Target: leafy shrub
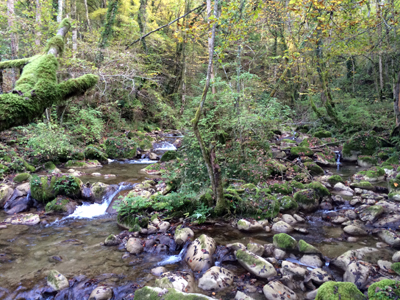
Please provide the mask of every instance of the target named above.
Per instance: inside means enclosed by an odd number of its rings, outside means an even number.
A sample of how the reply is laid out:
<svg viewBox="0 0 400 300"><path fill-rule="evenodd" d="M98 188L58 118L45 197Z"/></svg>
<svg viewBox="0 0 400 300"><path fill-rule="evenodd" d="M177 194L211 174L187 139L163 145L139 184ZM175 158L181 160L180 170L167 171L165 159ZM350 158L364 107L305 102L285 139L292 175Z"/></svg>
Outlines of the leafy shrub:
<svg viewBox="0 0 400 300"><path fill-rule="evenodd" d="M137 144L133 141L125 137L117 137L113 138L108 138L105 143L106 149L106 153L109 158L132 158L136 156L136 154Z"/></svg>
<svg viewBox="0 0 400 300"><path fill-rule="evenodd" d="M95 143L100 140L104 129L104 122L101 118L102 114L101 112L95 109L89 108L80 108L75 106L70 108L70 112L72 117L66 124L78 140L87 144Z"/></svg>

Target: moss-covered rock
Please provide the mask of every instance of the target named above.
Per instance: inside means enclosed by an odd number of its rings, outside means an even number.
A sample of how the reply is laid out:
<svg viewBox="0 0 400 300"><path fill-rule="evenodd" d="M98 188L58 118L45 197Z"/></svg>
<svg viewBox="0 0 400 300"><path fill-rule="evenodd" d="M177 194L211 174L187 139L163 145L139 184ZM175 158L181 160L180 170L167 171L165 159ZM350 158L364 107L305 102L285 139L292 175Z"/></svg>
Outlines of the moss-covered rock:
<svg viewBox="0 0 400 300"><path fill-rule="evenodd" d="M47 172L51 173L52 172L56 169L56 165L53 162L49 161L44 164L44 168Z"/></svg>
<svg viewBox="0 0 400 300"><path fill-rule="evenodd" d="M147 286L143 288L136 291L135 294L134 300L212 300L214 299L201 294L184 293L172 288L165 289L157 287L149 287Z"/></svg>
<svg viewBox="0 0 400 300"><path fill-rule="evenodd" d="M304 147L310 148L313 147L323 145L323 143L319 138L315 137L313 138L307 138L302 141L299 145L299 146Z"/></svg>
<svg viewBox="0 0 400 300"><path fill-rule="evenodd" d="M60 213L69 211L67 206L69 202L69 199L66 198L61 196L60 198L60 196L55 199L47 203L45 207L45 211L50 212L48 211L60 212Z"/></svg>
<svg viewBox="0 0 400 300"><path fill-rule="evenodd" d="M343 178L339 175L333 175L329 177L327 181L331 186L334 186L336 183L341 182L343 183L344 182Z"/></svg>
<svg viewBox="0 0 400 300"><path fill-rule="evenodd" d="M51 287L56 291L62 290L63 289L69 287L69 283L66 277L58 272L57 270L51 270L48 275L47 278L47 284Z"/></svg>
<svg viewBox="0 0 400 300"><path fill-rule="evenodd" d="M400 281L388 279L384 279L382 280L374 283L369 286L368 290L368 294L369 300L386 300L395 299L394 297L400 298Z"/></svg>
<svg viewBox="0 0 400 300"><path fill-rule="evenodd" d="M391 269L395 272L396 272L396 274L400 275L400 262L396 262L391 265Z"/></svg>
<svg viewBox="0 0 400 300"><path fill-rule="evenodd" d="M269 186L269 190L270 189L272 193L277 193L285 195L288 195L292 193L293 192L293 188L290 186L288 182L284 183L276 183L272 185Z"/></svg>
<svg viewBox="0 0 400 300"><path fill-rule="evenodd" d="M84 153L84 155L86 159L88 159L100 161L105 161L107 160L107 156L100 148L93 145L89 145L85 148Z"/></svg>
<svg viewBox="0 0 400 300"><path fill-rule="evenodd" d="M314 153L310 148L299 146L295 147L292 147L290 150L290 154L293 156L313 156L314 154Z"/></svg>
<svg viewBox="0 0 400 300"><path fill-rule="evenodd" d="M80 160L82 161L76 160L69 160L65 165L66 168L73 168L77 169L82 168L95 168L103 166L96 160Z"/></svg>
<svg viewBox="0 0 400 300"><path fill-rule="evenodd" d="M300 190L305 188L305 185L302 183L294 180L290 182L290 184L293 188L297 189L301 189Z"/></svg>
<svg viewBox="0 0 400 300"><path fill-rule="evenodd" d="M286 173L287 167L283 164L275 160L269 160L266 165L266 166L268 169L268 173L272 175L281 175Z"/></svg>
<svg viewBox="0 0 400 300"><path fill-rule="evenodd" d="M314 135L315 137L320 138L327 138L332 137L332 133L330 131L324 130L319 130L321 131L317 131Z"/></svg>
<svg viewBox="0 0 400 300"><path fill-rule="evenodd" d="M374 166L378 164L378 161L376 157L365 155L359 155L357 158L357 162L359 166L364 167L370 167Z"/></svg>
<svg viewBox="0 0 400 300"><path fill-rule="evenodd" d="M106 184L101 182L97 182L93 184L91 188L92 195L92 199L93 201L101 203L103 199L103 198L107 191L107 189L109 185Z"/></svg>
<svg viewBox="0 0 400 300"><path fill-rule="evenodd" d="M280 234L275 234L273 237L273 243L277 248L285 250L296 250L297 248L297 243L296 239L285 233L278 233Z"/></svg>
<svg viewBox="0 0 400 300"><path fill-rule="evenodd" d="M324 173L323 169L315 163L311 162L307 162L303 164L309 171L312 176L314 176L323 175Z"/></svg>
<svg viewBox="0 0 400 300"><path fill-rule="evenodd" d="M176 159L177 157L177 152L175 151L169 150L164 153L160 159L161 162L165 162Z"/></svg>
<svg viewBox="0 0 400 300"><path fill-rule="evenodd" d="M15 183L19 183L30 180L31 175L28 173L20 173L16 175L13 179L13 180Z"/></svg>
<svg viewBox="0 0 400 300"><path fill-rule="evenodd" d="M309 244L303 240L301 239L298 243L298 247L300 252L302 253L309 254L317 254L321 253L317 248Z"/></svg>
<svg viewBox="0 0 400 300"><path fill-rule="evenodd" d="M31 196L38 201L46 203L52 200L56 197L57 193L55 189L55 184L57 180L57 177L52 175L40 177L36 175L32 176L32 177L30 181L30 186Z"/></svg>
<svg viewBox="0 0 400 300"><path fill-rule="evenodd" d="M266 278L270 278L277 275L275 268L267 261L260 256L256 255L249 251L238 249L235 254L236 258L241 265L247 270L257 277Z"/></svg>
<svg viewBox="0 0 400 300"><path fill-rule="evenodd" d="M110 158L133 158L136 156L137 144L133 141L125 137L116 137L114 138L108 138L105 143L106 151L107 156Z"/></svg>
<svg viewBox="0 0 400 300"><path fill-rule="evenodd" d="M399 165L399 161L400 157L399 153L395 153L393 154L386 160L382 163L382 167L386 167L394 165Z"/></svg>
<svg viewBox="0 0 400 300"><path fill-rule="evenodd" d="M357 180L373 182L384 180L385 174L386 174L383 168L377 167L373 167L368 170L359 172L354 175L353 176L354 179Z"/></svg>
<svg viewBox="0 0 400 300"><path fill-rule="evenodd" d="M298 204L300 209L309 212L307 211L312 211L318 208L319 204L319 197L316 192L312 189L305 189L299 191L294 194L294 198Z"/></svg>
<svg viewBox="0 0 400 300"><path fill-rule="evenodd" d="M363 133L359 133L355 135L343 145L343 149L342 151L344 159L354 157L354 155L372 155L376 150L382 146L382 142L380 138L368 132Z"/></svg>
<svg viewBox="0 0 400 300"><path fill-rule="evenodd" d="M369 190L371 190L375 187L368 181L361 181L357 182L354 182L349 185L353 188L357 188Z"/></svg>
<svg viewBox="0 0 400 300"><path fill-rule="evenodd" d="M73 176L69 176L63 175L65 176L58 177L56 181L55 182L54 189L57 195L62 195L75 199L79 198L81 194L81 189L83 185L82 181L78 178Z"/></svg>
<svg viewBox="0 0 400 300"><path fill-rule="evenodd" d="M296 212L298 209L298 203L291 197L287 196L283 196L283 197L278 198L279 207L279 211L282 212Z"/></svg>
<svg viewBox="0 0 400 300"><path fill-rule="evenodd" d="M322 184L320 182L314 181L307 185L307 188L312 189L316 192L317 196L321 197L321 198L325 196L329 196L330 194L329 190Z"/></svg>
<svg viewBox="0 0 400 300"><path fill-rule="evenodd" d="M36 171L35 167L34 167L24 160L23 163L24 166L26 170L30 172L34 172Z"/></svg>
<svg viewBox="0 0 400 300"><path fill-rule="evenodd" d="M319 287L317 295L315 300L344 300L342 299L351 300L362 300L367 299L358 289L354 283L346 282L338 282L330 281L326 282Z"/></svg>

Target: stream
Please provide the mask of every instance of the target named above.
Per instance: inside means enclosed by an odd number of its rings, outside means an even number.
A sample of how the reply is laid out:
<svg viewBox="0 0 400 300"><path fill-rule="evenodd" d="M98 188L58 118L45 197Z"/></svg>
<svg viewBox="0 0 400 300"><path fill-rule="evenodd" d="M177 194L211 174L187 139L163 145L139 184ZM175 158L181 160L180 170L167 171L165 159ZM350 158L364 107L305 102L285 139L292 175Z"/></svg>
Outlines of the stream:
<svg viewBox="0 0 400 300"><path fill-rule="evenodd" d="M156 277L150 274L151 269L161 265L172 271L190 271L189 267L181 260L182 251L170 251L166 254L153 254L143 253L137 256L127 255L126 249L115 246L108 247L101 245L109 234L119 234L122 230L116 225L116 216L105 213L109 203L119 195L125 193L137 183L148 177L138 172L146 165L127 162L113 162L95 171L104 174L116 174L116 178L108 179L86 175L81 177L83 182L103 181L108 184L120 184L118 190L102 204L86 204L80 207L71 215L61 220L53 216L44 216L46 222L33 226L18 225L0 229L0 299L46 299L44 298L30 298L33 291L43 289L46 284L46 277L50 269L56 269L69 279L82 275L88 278L101 278L114 287L124 286L129 287L119 294L114 291L114 299L122 299L128 289L134 291L132 286L152 285ZM340 225L335 226L320 219L325 212L320 210L311 215L305 223L298 225L308 230L308 235L297 232L291 234L296 240L303 239L310 244L317 245L323 255L331 259L350 249L356 249L368 246L376 247L379 239L373 236L362 237L356 242L351 243L341 239L342 230ZM272 242L273 233L264 231L256 233L242 232L225 223L192 227L196 237L204 233L213 238L219 246L237 242L245 244L253 242L263 245ZM338 172L335 167L328 169L335 174L341 174L345 180L360 169L352 165L343 165ZM247 273L237 262L222 261L219 265L230 270L238 277ZM233 299L235 293L230 289L217 293L218 299ZM382 257L390 258L394 252L391 248L382 249ZM258 290L248 294L255 299L266 299ZM330 272L334 278L339 278L334 270L325 265L324 269ZM0 210L0 222L8 216ZM205 292L198 288L197 292L210 296L210 292ZM93 168L87 173L94 172ZM54 299L51 295L48 299Z"/></svg>

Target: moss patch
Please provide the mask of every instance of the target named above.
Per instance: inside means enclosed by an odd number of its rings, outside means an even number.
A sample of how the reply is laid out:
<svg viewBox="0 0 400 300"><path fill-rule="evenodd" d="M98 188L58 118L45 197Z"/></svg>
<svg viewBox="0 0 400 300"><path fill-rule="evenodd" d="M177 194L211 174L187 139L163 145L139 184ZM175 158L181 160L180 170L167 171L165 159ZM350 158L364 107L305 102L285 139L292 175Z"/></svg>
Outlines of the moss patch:
<svg viewBox="0 0 400 300"><path fill-rule="evenodd" d="M299 146L297 147L292 147L290 150L290 154L293 156L313 156L314 154L314 153L311 149L306 147Z"/></svg>
<svg viewBox="0 0 400 300"><path fill-rule="evenodd" d="M333 175L329 177L328 180L327 180L330 185L333 186L337 183L342 182L342 183L344 182L343 178L339 175Z"/></svg>
<svg viewBox="0 0 400 300"><path fill-rule="evenodd" d="M314 135L315 137L320 138L327 138L332 137L332 133L329 131L323 130L319 130L321 131L317 131Z"/></svg>
<svg viewBox="0 0 400 300"><path fill-rule="evenodd" d="M360 153L362 155L372 155L377 149L381 147L382 143L380 138L368 132L363 133L359 133L355 135L343 145L343 149L342 151L345 156L351 156L353 151Z"/></svg>
<svg viewBox="0 0 400 300"><path fill-rule="evenodd" d="M125 137L117 137L115 138L110 138L106 140L105 145L106 149L106 153L109 158L134 158L136 155L137 145L134 141L129 139Z"/></svg>
<svg viewBox="0 0 400 300"><path fill-rule="evenodd" d="M384 279L380 281L372 284L368 289L368 294L369 300L384 300L395 299L395 297L400 297L400 281L393 280L389 279Z"/></svg>
<svg viewBox="0 0 400 300"><path fill-rule="evenodd" d="M303 164L305 165L305 166L309 171L311 175L316 176L324 174L324 170L319 166L315 163L311 162L307 162Z"/></svg>
<svg viewBox="0 0 400 300"><path fill-rule="evenodd" d="M164 153L160 159L161 162L165 162L176 159L177 157L177 152L175 151L169 150Z"/></svg>
<svg viewBox="0 0 400 300"><path fill-rule="evenodd" d="M290 211L294 212L298 210L298 205L296 201L291 197L287 196L284 196L278 199L279 207L279 211L282 212L286 212Z"/></svg>
<svg viewBox="0 0 400 300"><path fill-rule="evenodd" d="M315 181L307 185L307 188L312 189L314 190L319 197L329 196L330 194L329 190L323 185L319 182Z"/></svg>
<svg viewBox="0 0 400 300"><path fill-rule="evenodd" d="M18 183L26 181L28 181L30 178L31 177L29 173L19 173L21 174L17 174L13 179L14 182Z"/></svg>
<svg viewBox="0 0 400 300"><path fill-rule="evenodd" d="M343 299L350 300L362 300L366 299L364 295L358 289L355 284L348 282L339 282L329 281L320 286L315 300L345 300Z"/></svg>
<svg viewBox="0 0 400 300"><path fill-rule="evenodd" d="M297 248L297 242L294 238L289 235L285 233L278 233L280 234L275 234L273 237L273 243L275 246L276 247L285 250L296 250Z"/></svg>
<svg viewBox="0 0 400 300"><path fill-rule="evenodd" d="M272 193L277 193L285 195L288 195L292 193L293 192L293 188L288 184L290 183L276 183L274 184L269 186L269 190L270 189Z"/></svg>

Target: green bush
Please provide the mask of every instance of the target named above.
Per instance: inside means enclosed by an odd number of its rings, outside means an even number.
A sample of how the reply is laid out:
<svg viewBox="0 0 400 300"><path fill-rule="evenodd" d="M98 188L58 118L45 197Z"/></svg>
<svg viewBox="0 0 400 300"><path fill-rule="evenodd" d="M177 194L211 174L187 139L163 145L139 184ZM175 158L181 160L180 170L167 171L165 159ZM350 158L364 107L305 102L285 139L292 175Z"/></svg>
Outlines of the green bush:
<svg viewBox="0 0 400 300"><path fill-rule="evenodd" d="M133 158L136 156L137 144L133 141L125 137L116 137L114 138L108 138L105 143L106 149L106 155L110 158Z"/></svg>
<svg viewBox="0 0 400 300"><path fill-rule="evenodd" d="M75 138L81 142L88 144L94 143L100 140L103 133L104 127L104 122L101 118L103 113L95 109L89 108L82 108L74 106L70 108L70 113L68 122L65 123L75 136Z"/></svg>

